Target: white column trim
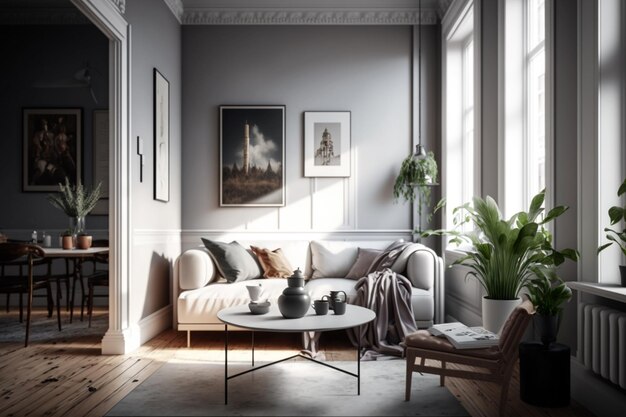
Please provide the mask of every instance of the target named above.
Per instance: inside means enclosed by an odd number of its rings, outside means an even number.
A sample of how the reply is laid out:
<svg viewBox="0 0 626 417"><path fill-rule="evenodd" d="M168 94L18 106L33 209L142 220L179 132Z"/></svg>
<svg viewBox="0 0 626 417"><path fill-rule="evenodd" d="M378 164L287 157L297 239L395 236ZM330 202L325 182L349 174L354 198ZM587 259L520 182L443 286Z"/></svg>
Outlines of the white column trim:
<svg viewBox="0 0 626 417"><path fill-rule="evenodd" d="M131 196L130 139L130 27L120 12L124 11L125 1L118 1L114 4L111 0L71 0L109 39L109 71L110 133L109 180L110 186L109 209L109 233L110 251L109 260L111 274L109 304L109 328L102 341L102 354L123 354L131 351L139 346L139 332L129 324L129 294L131 290L129 285L131 250L131 241L130 237L131 217L130 194Z"/></svg>

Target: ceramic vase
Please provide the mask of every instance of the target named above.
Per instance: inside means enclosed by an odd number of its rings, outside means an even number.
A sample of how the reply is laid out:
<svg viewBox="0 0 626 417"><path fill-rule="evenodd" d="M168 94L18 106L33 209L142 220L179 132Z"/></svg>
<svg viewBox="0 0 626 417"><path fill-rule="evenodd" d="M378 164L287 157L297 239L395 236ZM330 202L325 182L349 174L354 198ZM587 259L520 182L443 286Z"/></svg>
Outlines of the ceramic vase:
<svg viewBox="0 0 626 417"><path fill-rule="evenodd" d="M281 313L284 317L289 319L300 318L304 316L310 308L311 300L309 295L304 287L304 277L299 268L298 268L291 277L287 278L288 286L278 298L278 306Z"/></svg>
<svg viewBox="0 0 626 417"><path fill-rule="evenodd" d="M556 337L558 328L558 316L553 315L535 314L535 323L539 331L541 341L545 346L549 346L549 344L556 341Z"/></svg>
<svg viewBox="0 0 626 417"><path fill-rule="evenodd" d="M88 249L91 247L92 243L92 236L88 235L78 235L77 238L76 245L78 249Z"/></svg>

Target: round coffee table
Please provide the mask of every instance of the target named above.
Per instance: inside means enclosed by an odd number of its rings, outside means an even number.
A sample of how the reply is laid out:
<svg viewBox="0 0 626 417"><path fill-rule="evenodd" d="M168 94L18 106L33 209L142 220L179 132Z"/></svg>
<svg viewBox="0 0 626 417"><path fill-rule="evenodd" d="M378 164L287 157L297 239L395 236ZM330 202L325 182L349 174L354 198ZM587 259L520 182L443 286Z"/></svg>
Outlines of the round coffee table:
<svg viewBox="0 0 626 417"><path fill-rule="evenodd" d="M301 357L311 361L342 372L357 378L357 395L360 395L360 340L358 341L357 354L357 373L352 373L301 354L297 354L277 361L254 367L254 331L283 332L320 332L353 328L373 321L377 315L372 311L366 308L347 304L345 314L337 315L330 313L326 315L317 315L311 307L304 317L296 319L287 319L283 317L277 306L273 304L268 313L261 315L252 314L247 305L241 305L220 310L217 315L218 319L224 323L225 327L225 404L228 404L228 381L237 377L259 369L297 357ZM228 325L234 326L252 331L252 368L233 375L228 375Z"/></svg>

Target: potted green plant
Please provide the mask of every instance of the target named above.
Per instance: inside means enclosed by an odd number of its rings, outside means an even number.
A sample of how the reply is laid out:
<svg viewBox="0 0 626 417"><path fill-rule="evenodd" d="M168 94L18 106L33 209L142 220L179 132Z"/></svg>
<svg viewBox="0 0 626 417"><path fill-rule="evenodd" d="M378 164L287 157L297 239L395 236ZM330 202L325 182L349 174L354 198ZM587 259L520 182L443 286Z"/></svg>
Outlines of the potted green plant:
<svg viewBox="0 0 626 417"><path fill-rule="evenodd" d="M535 277L531 279L527 286L529 298L536 310L535 321L539 330L541 341L546 346L555 341L560 324L560 320L564 303L570 300L572 295L571 290L557 274L554 267L547 268L544 267L535 269Z"/></svg>
<svg viewBox="0 0 626 417"><path fill-rule="evenodd" d="M609 242L600 246L597 251L598 254L605 249L614 243L618 245L623 255L626 256L626 226L620 231L607 227L603 230L606 232L606 238ZM622 206L612 206L608 211L610 221L610 225L614 225L622 221L626 222L626 205ZM626 286L626 265L619 265L622 286ZM626 193L626 178L625 178L618 190L617 194L619 198Z"/></svg>
<svg viewBox="0 0 626 417"><path fill-rule="evenodd" d="M474 197L473 204L467 203L453 210L455 229L445 230L425 231L424 235L451 235L453 243L468 243L472 246L467 249L458 249L464 254L450 266L463 265L470 269L466 276L474 276L486 292L482 302L483 326L490 331L499 332L502 325L512 310L521 302L520 291L528 285L539 268L558 266L567 258L576 261L579 253L573 249L556 250L552 245L552 236L544 226L566 212L569 207L559 206L552 209L544 216L545 189L533 197L528 211L522 211L515 214L508 220L504 219L496 202L489 196L485 198ZM473 224L473 230L464 233L459 227L468 223Z"/></svg>
<svg viewBox="0 0 626 417"><path fill-rule="evenodd" d="M85 216L88 215L95 206L101 195L101 182L94 188L90 190L82 185L79 180L77 185L72 185L67 177L65 179L65 185L59 183L59 193L48 195L48 200L51 204L64 212L69 218L71 231L74 236L84 232L85 228Z"/></svg>
<svg viewBox="0 0 626 417"><path fill-rule="evenodd" d="M438 167L432 150L423 157L417 157L412 153L404 159L399 172L395 180L393 190L393 196L396 201L401 198L408 202L414 202L417 198L418 202L417 210L421 224L422 219L423 207L430 207L431 199L431 188L438 183ZM438 203L436 208L427 216L426 223L429 224L432 219L433 213L444 204L443 200ZM420 224L419 230L415 231L419 234L422 232Z"/></svg>

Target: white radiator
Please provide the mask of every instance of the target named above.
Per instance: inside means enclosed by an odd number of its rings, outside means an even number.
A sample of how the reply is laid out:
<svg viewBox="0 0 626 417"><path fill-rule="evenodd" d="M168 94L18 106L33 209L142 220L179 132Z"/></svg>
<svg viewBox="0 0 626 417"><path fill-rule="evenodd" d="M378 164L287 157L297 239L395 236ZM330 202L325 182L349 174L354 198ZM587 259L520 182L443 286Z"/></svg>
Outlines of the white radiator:
<svg viewBox="0 0 626 417"><path fill-rule="evenodd" d="M603 306L585 303L579 303L579 316L582 321L582 331L583 343L579 345L583 348L579 356L586 367L620 387L626 389L626 313Z"/></svg>

